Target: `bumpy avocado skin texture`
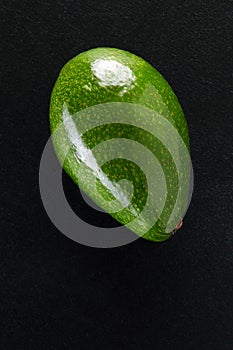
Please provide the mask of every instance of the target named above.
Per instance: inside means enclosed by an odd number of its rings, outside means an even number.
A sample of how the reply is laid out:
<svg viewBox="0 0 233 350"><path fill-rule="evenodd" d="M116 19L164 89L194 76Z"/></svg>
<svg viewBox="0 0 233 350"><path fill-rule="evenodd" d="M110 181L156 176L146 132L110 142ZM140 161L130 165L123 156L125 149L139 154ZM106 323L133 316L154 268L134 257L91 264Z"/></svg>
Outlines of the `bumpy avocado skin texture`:
<svg viewBox="0 0 233 350"><path fill-rule="evenodd" d="M50 125L52 134L62 122L62 116L65 104L71 116L89 107L104 103L123 102L142 105L157 112L165 118L175 127L189 150L189 140L187 124L179 101L168 83L156 69L143 59L129 52L113 48L97 48L82 53L70 60L62 69L56 82L52 92L50 106ZM164 167L170 162L165 176L173 180L168 183L168 194L167 207L162 215L166 216L175 203L173 199L177 192L177 176L174 164L169 153L164 150L162 144L146 131L137 129L132 126L114 124L107 127L101 126L88 132L84 137L85 144L90 148L105 140L118 137L129 138L142 144L153 152ZM139 178L140 169L133 163L120 160L116 160L103 166L102 169L112 181L118 181L125 178L132 182L136 191L132 201L140 212L143 208L146 198L147 183L142 173ZM127 67L133 72L135 79L124 87L120 84L103 84L93 72L93 63L99 60L113 60ZM142 237L154 241L163 241L169 238L172 233L165 233L161 222L165 221L158 219L154 226ZM78 178L76 174L79 166L72 151L70 151L62 167L78 186ZM111 215L123 224L127 224L134 217L125 209L120 212ZM59 159L59 151L63 146L64 139L59 142L53 142ZM101 206L98 194L92 194L91 198ZM100 184L100 191L107 197L109 192Z"/></svg>

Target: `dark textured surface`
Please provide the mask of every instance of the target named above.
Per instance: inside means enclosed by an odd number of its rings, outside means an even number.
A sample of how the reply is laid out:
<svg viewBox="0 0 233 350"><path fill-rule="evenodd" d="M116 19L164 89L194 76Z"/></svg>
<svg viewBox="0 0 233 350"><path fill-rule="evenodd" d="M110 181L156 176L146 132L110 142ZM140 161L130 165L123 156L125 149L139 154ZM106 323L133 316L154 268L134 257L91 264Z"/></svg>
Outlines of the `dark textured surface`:
<svg viewBox="0 0 233 350"><path fill-rule="evenodd" d="M3 56L1 82L1 170L0 301L1 349L124 349L209 349L224 350L233 349L233 227L232 200L233 196L232 95L232 1L118 1L114 6L107 1L4 1L1 5L1 23L4 36L1 46ZM99 250L78 245L59 233L46 216L40 198L38 184L38 169L41 153L49 135L48 120L49 95L58 73L67 60L82 51L97 46L112 46L128 50L143 57L155 66L169 82L178 96L187 118L190 131L192 156L195 174L194 195L183 227L174 238L161 245L139 240L130 245L110 250ZM68 179L64 179L68 192L74 188ZM88 209L81 207L87 217Z"/></svg>

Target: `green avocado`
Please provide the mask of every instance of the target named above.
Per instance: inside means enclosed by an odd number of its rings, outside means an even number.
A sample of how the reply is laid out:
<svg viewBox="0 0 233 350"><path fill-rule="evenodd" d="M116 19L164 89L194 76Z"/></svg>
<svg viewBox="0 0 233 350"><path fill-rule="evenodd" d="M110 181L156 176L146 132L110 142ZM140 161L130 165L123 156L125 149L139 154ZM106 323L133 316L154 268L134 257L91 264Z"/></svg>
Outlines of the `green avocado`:
<svg viewBox="0 0 233 350"><path fill-rule="evenodd" d="M178 99L168 83L156 69L143 59L129 52L114 48L95 48L78 55L65 64L61 71L52 91L50 106L50 125L55 151L64 169L77 185L101 207L121 223L140 236L146 239L159 242L169 238L183 217L189 201L190 179L189 139L186 120Z"/></svg>

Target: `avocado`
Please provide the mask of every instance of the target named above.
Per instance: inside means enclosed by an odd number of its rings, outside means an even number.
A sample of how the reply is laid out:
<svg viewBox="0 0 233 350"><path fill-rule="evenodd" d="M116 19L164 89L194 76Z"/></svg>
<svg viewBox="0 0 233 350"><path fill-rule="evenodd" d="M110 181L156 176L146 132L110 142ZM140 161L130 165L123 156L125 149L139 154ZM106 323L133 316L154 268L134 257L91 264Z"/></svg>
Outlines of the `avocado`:
<svg viewBox="0 0 233 350"><path fill-rule="evenodd" d="M157 242L166 240L170 237L183 217L189 201L190 179L189 139L187 123L179 101L169 84L155 68L143 59L129 52L114 48L95 48L82 53L68 61L62 69L52 91L50 105L50 125L55 151L65 171L82 190L95 202L122 224L143 238Z"/></svg>

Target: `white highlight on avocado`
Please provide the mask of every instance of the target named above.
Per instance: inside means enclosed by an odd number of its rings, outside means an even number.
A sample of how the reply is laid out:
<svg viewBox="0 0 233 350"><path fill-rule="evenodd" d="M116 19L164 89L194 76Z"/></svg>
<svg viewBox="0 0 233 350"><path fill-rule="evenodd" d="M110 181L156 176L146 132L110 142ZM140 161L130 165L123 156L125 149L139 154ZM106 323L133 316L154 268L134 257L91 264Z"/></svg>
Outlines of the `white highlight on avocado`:
<svg viewBox="0 0 233 350"><path fill-rule="evenodd" d="M122 207L119 209L128 208L136 217L138 214L137 212L131 204L131 199L127 195L122 189L120 183L110 181L106 174L102 170L99 166L97 161L93 153L85 144L82 138L82 134L78 132L74 121L69 113L68 108L64 104L62 117L64 125L66 131L70 141L75 148L75 157L79 163L83 162L89 169L91 169L95 177L99 179L102 184L111 192L115 199L119 201Z"/></svg>
<svg viewBox="0 0 233 350"><path fill-rule="evenodd" d="M134 81L135 83L136 77L130 68L112 59L97 59L92 63L91 68L93 73L99 80L100 86L105 87L121 87L123 88L119 95L121 95L130 90L135 86Z"/></svg>

